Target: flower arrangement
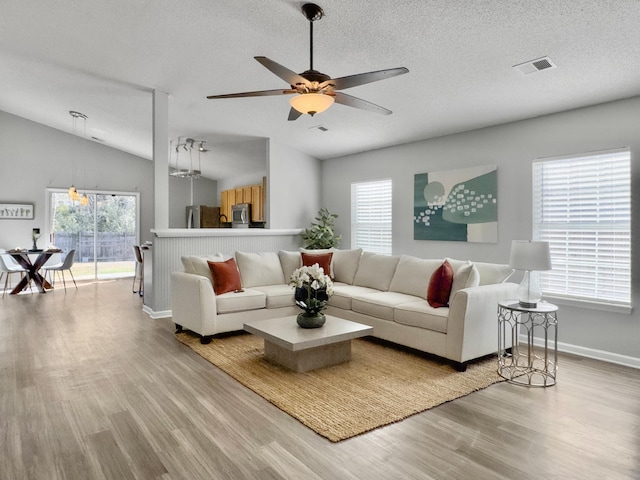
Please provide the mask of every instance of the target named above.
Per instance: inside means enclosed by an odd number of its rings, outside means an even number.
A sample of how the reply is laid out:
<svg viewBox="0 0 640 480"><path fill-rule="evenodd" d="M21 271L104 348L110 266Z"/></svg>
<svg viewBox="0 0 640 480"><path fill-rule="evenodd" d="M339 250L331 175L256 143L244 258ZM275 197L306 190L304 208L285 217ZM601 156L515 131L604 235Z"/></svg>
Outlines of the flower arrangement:
<svg viewBox="0 0 640 480"><path fill-rule="evenodd" d="M304 266L297 269L291 275L289 284L295 288L295 300L297 305L304 310L309 315L317 315L325 308L330 296L333 296L333 283L330 277L324 274L324 269L317 264L310 266Z"/></svg>

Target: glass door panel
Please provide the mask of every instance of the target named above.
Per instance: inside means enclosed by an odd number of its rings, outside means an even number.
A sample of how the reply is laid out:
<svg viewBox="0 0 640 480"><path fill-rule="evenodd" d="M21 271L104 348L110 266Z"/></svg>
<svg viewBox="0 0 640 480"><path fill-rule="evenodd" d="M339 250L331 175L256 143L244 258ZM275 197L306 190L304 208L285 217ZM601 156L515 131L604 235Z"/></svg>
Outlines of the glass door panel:
<svg viewBox="0 0 640 480"><path fill-rule="evenodd" d="M114 278L133 275L135 267L135 257L133 247L136 242L136 211L136 195L118 195L96 194L97 227L95 239L96 261L96 270L97 278Z"/></svg>
<svg viewBox="0 0 640 480"><path fill-rule="evenodd" d="M70 200L67 192L52 191L50 204L51 208L51 243L62 249L64 255L72 249L76 250L72 271L76 279L100 279L133 276L135 269L135 259L133 249L138 237L137 227L138 195L87 193L89 204L84 206Z"/></svg>

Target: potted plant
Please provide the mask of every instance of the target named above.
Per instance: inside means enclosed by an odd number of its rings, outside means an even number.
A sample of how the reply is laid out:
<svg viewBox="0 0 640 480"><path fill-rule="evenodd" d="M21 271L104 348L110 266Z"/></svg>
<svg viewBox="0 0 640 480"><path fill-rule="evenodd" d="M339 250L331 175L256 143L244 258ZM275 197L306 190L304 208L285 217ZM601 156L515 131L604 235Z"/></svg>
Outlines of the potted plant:
<svg viewBox="0 0 640 480"><path fill-rule="evenodd" d="M334 225L335 220L339 216L336 214L332 214L325 208L319 209L318 216L314 218L317 222L312 222L310 228L306 228L302 234L302 238L306 243L306 249L326 249L337 246L343 236L335 234Z"/></svg>
<svg viewBox="0 0 640 480"><path fill-rule="evenodd" d="M297 315L297 323L303 328L317 328L323 326L326 320L325 316L321 312L324 310L329 299L333 294L333 284L329 276L324 274L324 270L317 263L311 266L304 266L297 269L292 273L289 284L295 288L295 300L297 305L305 311Z"/></svg>

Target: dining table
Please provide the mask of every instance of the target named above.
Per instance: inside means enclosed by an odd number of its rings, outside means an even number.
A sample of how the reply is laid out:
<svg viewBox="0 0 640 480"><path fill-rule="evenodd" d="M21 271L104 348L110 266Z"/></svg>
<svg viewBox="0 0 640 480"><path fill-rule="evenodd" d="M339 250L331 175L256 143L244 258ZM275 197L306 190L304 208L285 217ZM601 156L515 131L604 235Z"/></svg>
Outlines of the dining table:
<svg viewBox="0 0 640 480"><path fill-rule="evenodd" d="M27 288L32 280L40 293L46 293L46 289L54 288L44 277L40 272L41 267L45 264L54 253L61 253L60 249L32 250L28 250L10 250L5 252L14 258L18 264L27 270L26 274L10 293L13 294L18 294ZM36 258L32 262L32 256Z"/></svg>

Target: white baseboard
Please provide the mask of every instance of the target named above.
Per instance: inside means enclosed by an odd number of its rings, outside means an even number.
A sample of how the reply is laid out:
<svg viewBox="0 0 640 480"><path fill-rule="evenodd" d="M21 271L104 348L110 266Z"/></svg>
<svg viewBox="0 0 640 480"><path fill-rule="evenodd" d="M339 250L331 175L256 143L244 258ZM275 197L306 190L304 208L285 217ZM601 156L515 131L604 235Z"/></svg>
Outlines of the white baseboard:
<svg viewBox="0 0 640 480"><path fill-rule="evenodd" d="M558 342L558 351L607 362L640 369L640 358L623 355L605 351L584 347L561 342ZM537 346L544 346L544 342L542 338L534 337L534 344ZM520 335L520 342L527 344L527 339L526 335Z"/></svg>
<svg viewBox="0 0 640 480"><path fill-rule="evenodd" d="M172 311L170 310L160 311L156 311L152 310L149 306L144 305L142 309L150 318L155 319L165 318L173 316L172 315Z"/></svg>

